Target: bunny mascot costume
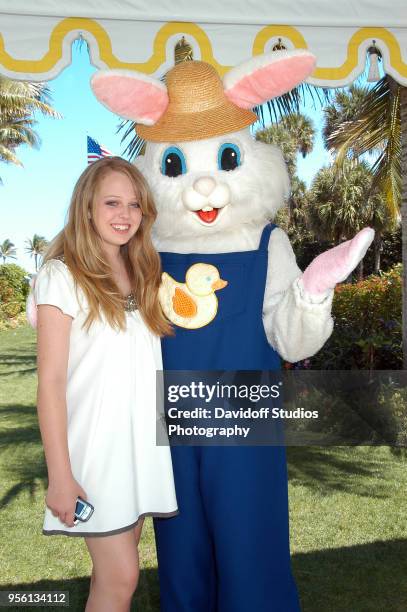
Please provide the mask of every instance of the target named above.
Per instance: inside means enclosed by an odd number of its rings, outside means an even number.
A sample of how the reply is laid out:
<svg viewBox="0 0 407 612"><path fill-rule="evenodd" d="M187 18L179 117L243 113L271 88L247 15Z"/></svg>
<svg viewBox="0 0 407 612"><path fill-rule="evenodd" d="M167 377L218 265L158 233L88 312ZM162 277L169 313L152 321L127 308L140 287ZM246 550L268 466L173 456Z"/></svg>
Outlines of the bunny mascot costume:
<svg viewBox="0 0 407 612"><path fill-rule="evenodd" d="M258 56L230 70L221 80L212 65L198 61L181 62L166 74L166 83L141 73L118 70L98 72L92 79L93 92L104 105L123 117L137 121L137 133L147 141L146 153L136 161L153 190L158 212L155 228L155 245L161 253L163 272L160 303L174 325L175 335L162 341L164 368L171 370L271 370L279 368L280 356L292 363L317 353L332 332L331 303L335 284L345 279L363 257L373 237L372 229L365 229L352 240L317 257L302 275L286 234L270 222L289 194L289 178L279 149L253 140L249 126L257 120L252 108L295 87L312 72L316 58L304 49L291 52L279 51ZM294 612L300 609L295 583L290 568L286 460L283 446L176 446L171 449L180 516L155 521L163 612Z"/></svg>

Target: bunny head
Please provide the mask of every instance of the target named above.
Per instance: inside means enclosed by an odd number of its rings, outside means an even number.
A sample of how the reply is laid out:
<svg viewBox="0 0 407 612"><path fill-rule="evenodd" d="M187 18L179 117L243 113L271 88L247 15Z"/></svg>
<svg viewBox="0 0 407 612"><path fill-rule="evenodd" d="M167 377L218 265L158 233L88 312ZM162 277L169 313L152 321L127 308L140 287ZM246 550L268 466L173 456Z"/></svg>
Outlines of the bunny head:
<svg viewBox="0 0 407 612"><path fill-rule="evenodd" d="M92 88L97 98L107 107L123 117L136 121L138 134L147 141L146 153L135 162L149 182L158 210L158 216L155 226L156 245L160 248L170 244L173 251L179 240L188 241L192 248L196 241L205 240L206 244L219 248L219 239L243 226L257 226L272 218L288 196L289 188L288 174L280 152L276 147L253 140L249 126L258 119L250 109L293 88L311 73L315 65L315 56L304 50L291 51L278 51L258 56L230 70L221 80L213 67L205 62L189 61L179 64L166 74L166 84L144 74L118 70L97 72L92 79Z"/></svg>

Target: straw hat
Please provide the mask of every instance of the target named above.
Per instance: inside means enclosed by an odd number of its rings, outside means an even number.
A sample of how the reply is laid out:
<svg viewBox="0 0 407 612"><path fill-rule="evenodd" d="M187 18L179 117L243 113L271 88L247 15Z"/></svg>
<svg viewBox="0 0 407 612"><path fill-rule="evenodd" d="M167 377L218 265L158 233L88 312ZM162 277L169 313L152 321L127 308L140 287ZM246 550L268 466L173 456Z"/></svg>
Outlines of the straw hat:
<svg viewBox="0 0 407 612"><path fill-rule="evenodd" d="M222 82L217 72L210 64L200 61L186 61L177 65L167 73L166 78L169 100L168 107L160 119L153 125L149 126L137 124L136 129L137 134L145 140L157 142L188 141L204 139L239 130L250 125L256 121L257 117L252 111L240 108L234 104L225 96Z"/></svg>

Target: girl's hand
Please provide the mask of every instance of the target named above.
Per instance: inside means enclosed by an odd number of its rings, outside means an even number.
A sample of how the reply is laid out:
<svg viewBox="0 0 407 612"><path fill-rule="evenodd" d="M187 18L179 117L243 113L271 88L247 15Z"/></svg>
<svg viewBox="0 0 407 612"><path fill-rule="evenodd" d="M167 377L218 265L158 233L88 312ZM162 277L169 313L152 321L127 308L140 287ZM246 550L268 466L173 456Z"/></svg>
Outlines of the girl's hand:
<svg viewBox="0 0 407 612"><path fill-rule="evenodd" d="M47 507L51 510L52 514L60 519L60 521L68 527L74 527L74 513L76 505L76 501L78 496L85 500L87 499L86 493L73 477L55 482L50 482L45 500Z"/></svg>

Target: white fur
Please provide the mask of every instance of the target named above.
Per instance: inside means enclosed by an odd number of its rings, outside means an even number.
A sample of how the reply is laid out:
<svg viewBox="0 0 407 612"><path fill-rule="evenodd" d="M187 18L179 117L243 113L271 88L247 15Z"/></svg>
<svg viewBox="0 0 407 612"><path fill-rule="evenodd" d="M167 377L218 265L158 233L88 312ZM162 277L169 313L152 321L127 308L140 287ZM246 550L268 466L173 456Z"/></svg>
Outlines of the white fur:
<svg viewBox="0 0 407 612"><path fill-rule="evenodd" d="M184 190L183 189L182 198L183 202L187 210L194 211L201 209L207 209L212 207L222 208L229 204L231 200L231 194L230 189L227 184L220 182L216 183L214 180L214 189L206 195L202 194L197 188L199 181L208 181L208 177L202 177L191 186Z"/></svg>
<svg viewBox="0 0 407 612"><path fill-rule="evenodd" d="M276 64L282 60L294 57L305 56L314 57L308 50L298 49L293 51L281 50L257 55L233 68L224 75L223 80L224 87L226 91L234 87L239 81L252 74L257 70L269 65Z"/></svg>
<svg viewBox="0 0 407 612"><path fill-rule="evenodd" d="M208 253L246 250L256 248L262 228L284 204L289 192L289 179L281 153L278 148L254 140L248 128L240 131L204 140L180 143L175 144L185 154L187 173L171 179L161 174L162 155L170 143L147 143L145 156L138 158L137 164L148 180L158 209L158 216L154 229L155 246L161 251L194 252ZM233 143L239 146L241 154L241 165L233 171L219 170L217 164L219 147L225 143ZM200 222L194 211L207 205L223 208L215 223L210 225ZM208 176L214 180L216 188L206 197L193 188L197 180Z"/></svg>
<svg viewBox="0 0 407 612"><path fill-rule="evenodd" d="M145 175L152 189L158 212L158 216L154 229L155 246L160 251L184 253L221 253L253 250L258 248L262 230L284 204L289 192L288 174L280 151L274 146L255 141L247 128L240 131L209 139L182 143L147 143L145 156L138 158L137 165ZM333 323L330 315L333 292L317 301L312 299L299 288L301 272L296 263L293 251L286 234L281 229L275 229L271 235L268 247L269 261L263 308L263 319L265 332L270 343L284 359L295 361L310 356L319 350L331 333ZM184 153L187 173L174 178L163 176L161 172L162 155L167 147L174 144ZM218 150L223 143L233 143L239 146L241 154L241 165L233 171L218 170ZM222 207L215 222L211 226L200 220L194 211L215 205L214 198L217 193L222 195L218 203Z"/></svg>
<svg viewBox="0 0 407 612"><path fill-rule="evenodd" d="M94 74L91 78L91 84L96 83L100 78L116 76L124 77L133 80L141 81L153 85L158 89L167 92L167 88L165 84L160 80L145 73L131 70L119 69L112 70L106 69L104 70L100 70Z"/></svg>
<svg viewBox="0 0 407 612"><path fill-rule="evenodd" d="M288 361L295 362L315 354L329 337L333 328L333 321L330 315L333 296L333 290L317 298L304 292L301 282L301 271L297 265L294 253L287 235L279 228L275 228L271 235L268 248L269 258L263 309L263 321L266 334L271 345L276 348L281 356Z"/></svg>

